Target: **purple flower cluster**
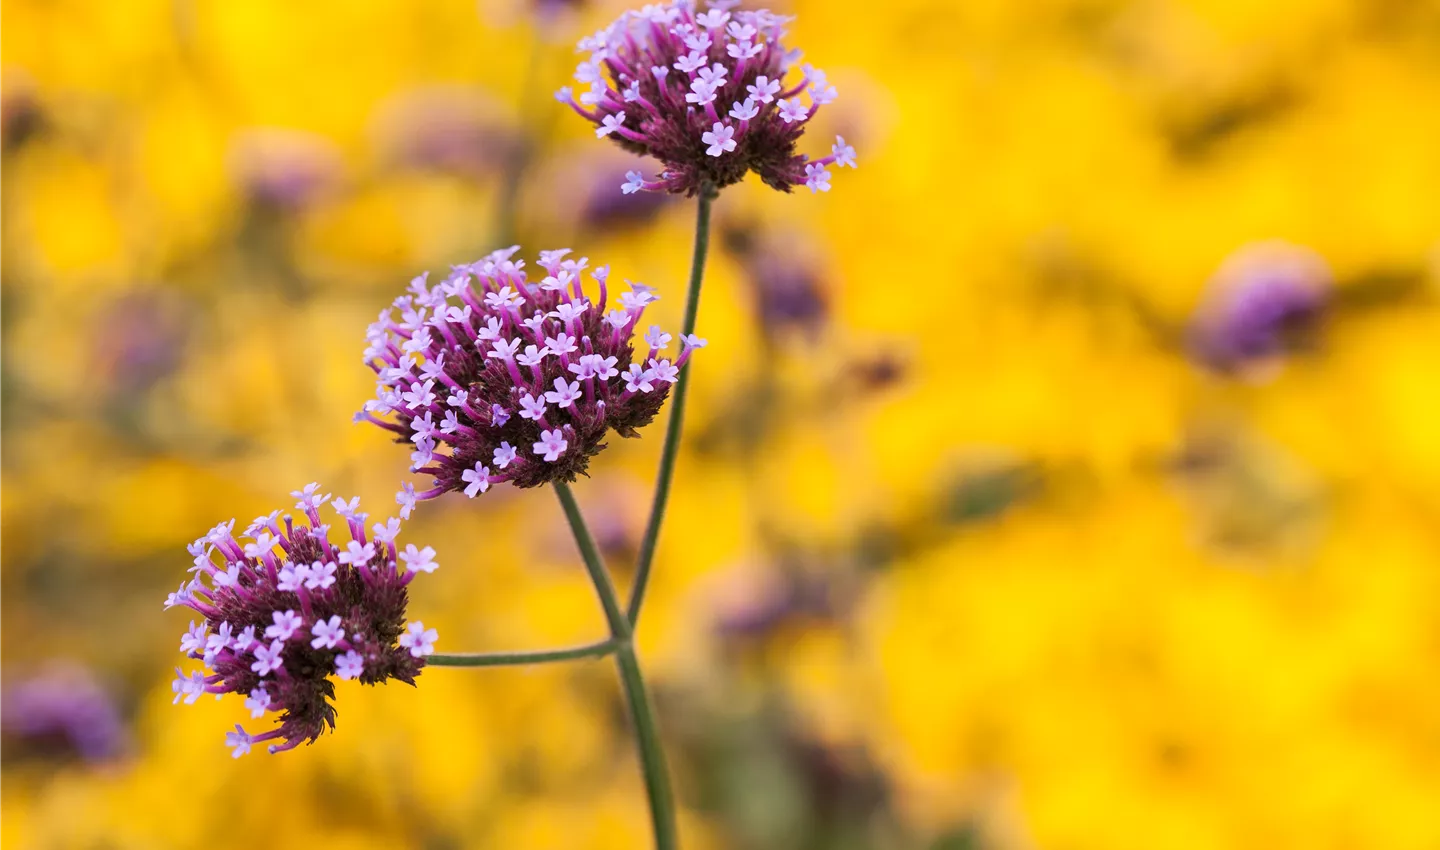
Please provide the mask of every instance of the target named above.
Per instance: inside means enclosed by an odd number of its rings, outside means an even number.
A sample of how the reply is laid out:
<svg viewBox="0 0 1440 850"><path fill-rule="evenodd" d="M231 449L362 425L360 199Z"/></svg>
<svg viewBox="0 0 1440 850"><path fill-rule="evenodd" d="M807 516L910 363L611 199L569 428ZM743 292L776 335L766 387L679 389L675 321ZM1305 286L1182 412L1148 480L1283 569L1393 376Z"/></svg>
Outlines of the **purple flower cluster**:
<svg viewBox="0 0 1440 850"><path fill-rule="evenodd" d="M1281 242L1263 242L1247 246L1228 258L1212 281L1205 300L1191 324L1189 332L1191 351L1200 363L1222 373L1258 373L1281 356L1310 344L1323 320L1330 301L1332 279L1328 266L1320 256L1305 248Z"/></svg>
<svg viewBox="0 0 1440 850"><path fill-rule="evenodd" d="M584 293L581 280L588 258L565 259L569 250L543 251L538 260L545 277L531 283L512 246L469 265L456 266L445 280L431 287L423 274L370 326L365 360L378 374L377 396L355 417L397 433L397 441L412 445L412 471L432 476L434 487L419 493L408 483L397 497L406 518L418 501L456 490L472 498L503 481L527 488L555 481L573 481L603 447L608 431L629 438L656 416L692 351L705 343L693 335L682 341L682 352L673 361L662 354L673 338L653 325L644 336L646 348L636 350L633 335L647 305L659 297L641 284L618 296L618 308L607 311L608 266L590 273L599 289L594 303ZM395 421L379 418L394 413Z"/></svg>
<svg viewBox="0 0 1440 850"><path fill-rule="evenodd" d="M375 524L368 538L358 500L335 499L331 506L347 522L350 538L343 549L329 541L329 526L321 523L318 509L331 499L313 483L293 493L308 524L296 525L288 514L278 521L279 511L257 518L244 533L252 542L242 543L233 534L234 520L219 525L190 545L196 576L168 597L165 607L187 606L202 615L181 637L180 652L202 661L213 672L176 670L175 700L193 704L202 694L242 694L255 719L270 711L279 715L278 727L253 736L239 726L225 738L237 758L262 741L284 739L268 748L273 753L312 741L335 722L332 675L374 685L394 678L412 685L438 637L418 621L406 625L407 586L416 573L436 570L433 548L397 550L398 518Z"/></svg>
<svg viewBox="0 0 1440 850"><path fill-rule="evenodd" d="M772 187L786 192L803 183L814 192L830 190L828 165L856 167L855 151L838 136L829 157L812 161L795 151L796 143L821 105L832 102L838 94L823 72L805 64L800 81L787 86L783 80L799 53L783 46L784 26L790 19L764 10L730 12L737 0L711 0L708 10L697 14L692 0L678 0L626 13L608 27L581 41L578 48L591 56L577 67L576 79L584 89L577 98L569 86L557 92L556 98L596 125L596 137L608 136L629 151L658 158L665 167L657 179L647 181L639 171L628 172L623 192L660 191L690 195L716 190L740 181L751 170ZM801 93L808 93L809 104L801 103Z"/></svg>

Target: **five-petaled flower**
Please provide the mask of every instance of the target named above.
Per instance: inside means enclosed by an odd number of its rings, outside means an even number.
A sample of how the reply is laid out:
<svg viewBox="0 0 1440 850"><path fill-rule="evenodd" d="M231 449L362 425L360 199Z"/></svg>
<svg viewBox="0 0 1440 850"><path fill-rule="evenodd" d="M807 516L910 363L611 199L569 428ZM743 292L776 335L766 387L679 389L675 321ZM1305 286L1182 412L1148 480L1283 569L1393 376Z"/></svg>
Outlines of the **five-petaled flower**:
<svg viewBox="0 0 1440 850"><path fill-rule="evenodd" d="M409 624L406 632L399 637L399 644L408 649L411 655L416 658L422 658L433 653L434 643L439 636L435 629L426 629L421 622L417 621Z"/></svg>
<svg viewBox="0 0 1440 850"><path fill-rule="evenodd" d="M564 453L568 445L567 441L559 429L542 431L541 439L533 444L534 454L543 455L544 460L548 462L554 462Z"/></svg>
<svg viewBox="0 0 1440 850"><path fill-rule="evenodd" d="M567 259L568 250L542 251L534 279L511 248L454 269L446 279L432 286L424 274L369 328L366 360L378 377L377 394L355 418L389 430L398 442L414 448L414 471L434 478L431 488L418 492L408 482L396 497L406 518L418 502L452 491L474 498L504 481L523 487L576 479L612 433L631 438L656 417L690 351L670 360L634 336L646 309L658 296L639 283L617 296L609 290L609 269L605 265L590 271L587 258ZM369 559L365 542L352 541L336 559L342 564ZM587 293L585 275L594 283Z"/></svg>
<svg viewBox="0 0 1440 850"><path fill-rule="evenodd" d="M638 172L627 173L622 192L655 191L690 195L717 190L737 182L752 170L771 186L786 192L801 184L816 188L806 165L854 165L853 153L839 141L829 156L814 161L794 149L819 108L838 96L823 72L808 65L790 74L798 52L783 45L788 18L765 10L732 10L733 0L711 0L708 11L696 12L694 0L673 0L628 12L578 45L589 56L576 69L579 97L571 87L562 88L555 96L596 126L596 137L608 137L626 150L659 159L664 169L649 182Z"/></svg>
<svg viewBox="0 0 1440 850"><path fill-rule="evenodd" d="M175 700L193 704L202 694L241 694L253 718L273 712L279 725L254 736L239 726L225 737L237 758L258 742L273 741L268 750L275 753L315 739L335 723L333 672L340 679L356 679L371 685L394 679L413 684L437 638L434 629L405 632L407 586L416 573L435 570L434 549L408 545L402 555L395 549L400 520L374 524L370 538L357 500L337 500L333 505L351 534L343 550L329 539L329 527L320 522L319 508L329 502L313 485L295 493L301 521L275 513L257 520L246 533L254 539L245 545L233 535L234 521L220 524L191 545L197 576L168 597L166 607L187 606L205 618L197 625L193 620L182 641L181 651L206 665L210 670L176 671Z"/></svg>

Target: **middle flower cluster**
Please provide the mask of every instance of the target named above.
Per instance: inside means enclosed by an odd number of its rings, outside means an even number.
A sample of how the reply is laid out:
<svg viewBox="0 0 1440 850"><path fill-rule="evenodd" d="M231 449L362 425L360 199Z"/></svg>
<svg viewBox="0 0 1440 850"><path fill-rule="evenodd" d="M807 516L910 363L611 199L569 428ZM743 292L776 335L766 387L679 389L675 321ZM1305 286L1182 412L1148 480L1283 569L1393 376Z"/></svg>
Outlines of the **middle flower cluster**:
<svg viewBox="0 0 1440 850"><path fill-rule="evenodd" d="M687 336L673 361L665 352L673 338L652 325L638 348L633 336L647 305L659 298L647 287L634 284L608 312L608 266L589 272L599 290L592 304L581 286L588 259L566 259L568 249L540 252L543 279L531 283L514 246L467 265L454 267L446 279L432 287L424 274L370 326L365 360L378 374L377 396L356 417L397 433L397 440L413 444L412 471L433 476L434 486L419 493L408 483L397 497L406 518L416 502L456 490L473 497L504 481L528 488L555 481L571 481L584 472L610 430L629 438L656 416L692 350L705 341Z"/></svg>

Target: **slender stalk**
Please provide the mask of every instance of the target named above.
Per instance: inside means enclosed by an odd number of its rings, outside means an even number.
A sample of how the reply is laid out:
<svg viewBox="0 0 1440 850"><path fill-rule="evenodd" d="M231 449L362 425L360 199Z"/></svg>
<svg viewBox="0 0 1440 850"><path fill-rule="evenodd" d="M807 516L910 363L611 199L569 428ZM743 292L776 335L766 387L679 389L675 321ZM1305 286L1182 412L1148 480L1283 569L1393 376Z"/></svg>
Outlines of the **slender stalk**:
<svg viewBox="0 0 1440 850"><path fill-rule="evenodd" d="M426 659L427 666L470 667L488 667L526 665L605 656L614 653L617 647L615 641L609 639L588 644L552 650L512 652L433 654Z"/></svg>
<svg viewBox="0 0 1440 850"><path fill-rule="evenodd" d="M654 711L649 699L639 663L632 643L624 643L616 650L616 658L636 734L644 781L650 802L656 850L675 850L678 846L674 799Z"/></svg>
<svg viewBox="0 0 1440 850"><path fill-rule="evenodd" d="M691 367L687 366L680 375L671 398L669 423L663 445L650 514L637 558L635 580L627 608L627 617L632 626L637 623L643 603L660 531L664 518L672 478L677 459ZM701 191L698 199L696 229L685 311L682 326L682 336L694 333L709 241L710 215L714 192Z"/></svg>
<svg viewBox="0 0 1440 850"><path fill-rule="evenodd" d="M554 486L612 632L615 656L636 736L644 780L650 805L656 850L675 850L678 846L673 795L653 709L649 700L640 666L634 651L632 625L620 606L619 598L569 486L559 481Z"/></svg>
<svg viewBox="0 0 1440 850"><path fill-rule="evenodd" d="M585 565L599 598L614 640L618 644L628 643L632 633L630 625L619 605L618 595L600 556L596 545L586 525L578 505L568 484L557 481L554 487L562 506Z"/></svg>

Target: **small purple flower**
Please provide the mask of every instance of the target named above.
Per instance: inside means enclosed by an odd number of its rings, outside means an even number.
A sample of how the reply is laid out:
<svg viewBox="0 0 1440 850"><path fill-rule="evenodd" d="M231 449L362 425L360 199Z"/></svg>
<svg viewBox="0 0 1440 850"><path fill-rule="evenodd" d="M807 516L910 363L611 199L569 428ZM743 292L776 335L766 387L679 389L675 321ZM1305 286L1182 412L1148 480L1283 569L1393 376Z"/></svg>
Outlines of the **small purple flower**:
<svg viewBox="0 0 1440 850"><path fill-rule="evenodd" d="M246 699L245 706L251 713L252 718L260 718L271 707L271 699L265 687L261 685L252 690Z"/></svg>
<svg viewBox="0 0 1440 850"><path fill-rule="evenodd" d="M343 680L358 679L364 672L364 660L362 656L352 650L336 656L335 663L337 676Z"/></svg>
<svg viewBox="0 0 1440 850"><path fill-rule="evenodd" d="M678 382L678 376L679 368L671 363L668 359L660 360L651 359L648 364L652 379L672 384Z"/></svg>
<svg viewBox="0 0 1440 850"><path fill-rule="evenodd" d="M646 190L690 195L715 191L739 181L752 170L774 188L787 192L799 184L816 185L806 172L810 159L794 152L797 142L820 106L832 102L838 94L822 72L807 65L788 86L784 81L796 54L782 44L788 18L763 10L731 10L728 0L711 0L709 10L697 14L693 0L676 0L625 13L607 28L581 41L580 50L590 54L575 72L581 94L566 86L555 96L596 126L596 137L608 137L627 150L659 159L664 169L653 182L627 176L623 192ZM814 163L822 166L837 162L854 166L853 150L847 160L842 149Z"/></svg>
<svg viewBox="0 0 1440 850"><path fill-rule="evenodd" d="M417 621L409 624L407 632L399 637L400 645L409 649L411 655L416 658L422 658L433 653L434 643L438 638L438 632L434 629L426 630L422 622Z"/></svg>
<svg viewBox="0 0 1440 850"><path fill-rule="evenodd" d="M566 450L568 443L559 429L542 431L541 439L533 444L534 454L543 455L543 460L554 463Z"/></svg>
<svg viewBox="0 0 1440 850"><path fill-rule="evenodd" d="M814 193L830 190L830 172L822 166L816 163L806 164L806 185Z"/></svg>
<svg viewBox="0 0 1440 850"><path fill-rule="evenodd" d="M402 490L397 493L396 500L400 508L401 519L409 519L411 512L416 508L418 496L413 485L407 482L402 485Z"/></svg>
<svg viewBox="0 0 1440 850"><path fill-rule="evenodd" d="M251 671L262 677L283 667L284 642L277 639L272 641L269 645L261 644L257 646L254 652L255 661L250 666ZM187 699L187 703L192 701Z"/></svg>
<svg viewBox="0 0 1440 850"><path fill-rule="evenodd" d="M193 671L188 674L184 673L180 667L175 667L176 679L172 681L172 690L176 695L171 703L178 704L182 699L188 705L193 704L206 692L207 684L204 674L200 671Z"/></svg>
<svg viewBox="0 0 1440 850"><path fill-rule="evenodd" d="M688 350L660 371L668 377L636 384L624 371L655 353L636 343L633 333L657 295L639 283L617 296L610 292L608 266L587 273L594 287L586 292L587 258L567 259L568 250L543 251L533 279L512 248L455 269L445 280L431 286L423 275L368 331L367 361L380 379L376 398L356 417L391 431L397 442L422 447L412 470L434 478L434 486L420 493L409 483L396 497L406 517L417 503L454 490L473 498L506 481L527 488L555 481L571 481L583 473L610 433L629 438L654 419L667 397L671 380L688 359ZM365 556L358 541L337 557L342 564ZM429 389L412 378L416 367L435 376ZM409 403L396 406L386 400L409 394ZM424 345L405 348L424 332ZM467 306L471 313L455 309L454 301ZM381 410L394 415L394 421L380 418ZM620 309L607 311L614 298Z"/></svg>
<svg viewBox="0 0 1440 850"><path fill-rule="evenodd" d="M207 624L203 621L198 625L192 620L188 629L182 636L179 651L185 654L189 654L202 651L206 645L208 628Z"/></svg>
<svg viewBox="0 0 1440 850"><path fill-rule="evenodd" d="M405 631L406 588L416 573L434 570L434 549L409 545L405 550L406 569L399 568L395 540L401 525L395 518L375 525L375 540L366 540L364 518L355 500L333 503L313 485L295 493L303 516L298 524L288 515L265 530L252 526L253 541L247 545L232 536L233 522L219 526L196 544L198 576L176 601L205 617L199 625L192 623L183 648L188 656L204 661L210 671L178 672L172 687L177 702L193 703L204 694L240 693L254 718L275 712L279 725L254 736L238 727L226 740L238 758L258 742L275 741L268 749L275 753L315 739L335 723L334 688L330 673L374 685L394 678L412 685L436 637L432 629L417 636ZM343 549L331 541L318 513L323 506L335 508L351 533Z"/></svg>
<svg viewBox="0 0 1440 850"><path fill-rule="evenodd" d="M341 624L341 619L339 615L333 615L327 620L317 620L314 624L311 631L313 638L310 645L317 650L321 648L332 649L345 637L345 631Z"/></svg>
<svg viewBox="0 0 1440 850"><path fill-rule="evenodd" d="M563 377L557 377L554 382L554 390L546 392L545 397L547 401L554 404L561 409L565 409L571 406L581 395L579 381L566 382Z"/></svg>
<svg viewBox="0 0 1440 850"><path fill-rule="evenodd" d="M305 569L304 585L307 590L325 590L335 584L336 580L337 565L333 563L316 562ZM298 565L297 570L302 569Z"/></svg>
<svg viewBox="0 0 1440 850"><path fill-rule="evenodd" d="M719 157L728 152L735 150L736 146L734 139L735 129L717 121L710 131L702 134L702 142L709 146L706 151L707 156Z"/></svg>
<svg viewBox="0 0 1440 850"><path fill-rule="evenodd" d="M226 733L225 740L225 745L232 749L232 758L238 758L249 753L252 745L256 739L244 731L241 725L236 724L235 731Z"/></svg>
<svg viewBox="0 0 1440 850"><path fill-rule="evenodd" d="M1256 377L1266 375L1282 356L1310 345L1325 317L1331 295L1332 277L1325 261L1311 250L1280 242L1264 242L1245 247L1227 259L1211 282L1208 291L1189 328L1190 349L1197 362L1220 373Z"/></svg>
<svg viewBox="0 0 1440 850"><path fill-rule="evenodd" d="M627 392L634 393L638 392L649 393L654 390L653 382L654 376L653 372L644 369L638 364L631 364L627 372L623 375Z"/></svg>

